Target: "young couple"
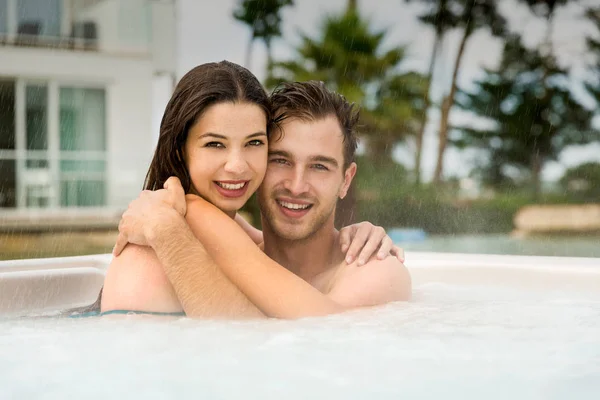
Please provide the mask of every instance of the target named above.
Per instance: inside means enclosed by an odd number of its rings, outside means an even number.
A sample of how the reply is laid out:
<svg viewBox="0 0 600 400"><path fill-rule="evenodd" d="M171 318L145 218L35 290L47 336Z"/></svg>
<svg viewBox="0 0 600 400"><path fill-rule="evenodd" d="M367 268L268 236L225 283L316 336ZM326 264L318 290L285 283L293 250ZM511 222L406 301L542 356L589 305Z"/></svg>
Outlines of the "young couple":
<svg viewBox="0 0 600 400"><path fill-rule="evenodd" d="M350 226L339 232L333 227L337 200L345 196L358 167L353 160L357 144L354 130L359 111L339 94L329 91L318 81L284 84L269 97L255 76L241 66L224 61L201 65L188 72L177 85L162 120L157 148L146 178L145 189L123 215L112 262L107 272L101 300L102 315L125 311L155 314L183 314L194 317L257 318L293 318L324 315L411 298L411 279L401 260L403 255L383 230L367 223ZM245 222L237 213L256 190L262 217L262 233Z"/></svg>

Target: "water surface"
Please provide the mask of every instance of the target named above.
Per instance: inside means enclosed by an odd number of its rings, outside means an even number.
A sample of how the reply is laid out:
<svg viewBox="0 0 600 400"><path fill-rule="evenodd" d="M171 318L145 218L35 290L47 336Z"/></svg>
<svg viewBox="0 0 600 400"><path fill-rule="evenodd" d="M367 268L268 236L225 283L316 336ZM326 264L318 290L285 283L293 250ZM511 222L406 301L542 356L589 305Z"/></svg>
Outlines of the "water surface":
<svg viewBox="0 0 600 400"><path fill-rule="evenodd" d="M151 317L91 318L82 319L26 318L0 321L0 398L54 399L75 398L97 399L116 398L148 399L169 398L238 399L333 399L597 399L600 392L600 293L531 291L492 287L467 287L429 282L416 288L413 301L334 316L293 321L252 321L248 322L202 321L184 318L160 319Z"/></svg>

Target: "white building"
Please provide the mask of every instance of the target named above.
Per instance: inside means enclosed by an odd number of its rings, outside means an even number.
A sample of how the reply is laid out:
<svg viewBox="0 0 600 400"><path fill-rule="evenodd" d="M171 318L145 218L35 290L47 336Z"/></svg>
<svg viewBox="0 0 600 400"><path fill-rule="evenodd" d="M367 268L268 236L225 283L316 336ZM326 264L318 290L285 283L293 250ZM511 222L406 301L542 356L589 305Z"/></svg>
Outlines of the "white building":
<svg viewBox="0 0 600 400"><path fill-rule="evenodd" d="M139 192L155 146L156 133L152 131L153 111L153 85L157 80L175 77L175 13L173 1L129 0L0 0L0 225L25 217L42 220L51 215L77 214L84 218L113 214L124 208Z"/></svg>

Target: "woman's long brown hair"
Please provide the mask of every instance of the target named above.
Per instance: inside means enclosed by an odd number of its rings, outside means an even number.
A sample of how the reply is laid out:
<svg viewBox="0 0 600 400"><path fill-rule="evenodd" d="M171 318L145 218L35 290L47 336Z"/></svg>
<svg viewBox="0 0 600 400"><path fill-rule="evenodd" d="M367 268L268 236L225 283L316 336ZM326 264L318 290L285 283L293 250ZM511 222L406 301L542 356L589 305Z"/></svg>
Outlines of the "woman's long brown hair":
<svg viewBox="0 0 600 400"><path fill-rule="evenodd" d="M144 190L155 190L162 189L165 181L171 176L178 176L186 193L190 191L191 181L183 155L183 151L189 130L206 109L212 105L224 102L244 102L258 105L264 110L267 122L267 134L271 132L272 115L269 97L257 78L248 69L227 61L203 64L194 68L184 75L177 85L165 110L161 123L158 143L144 182ZM89 306L75 308L64 311L60 315L69 316L101 311L102 288L95 303Z"/></svg>
<svg viewBox="0 0 600 400"><path fill-rule="evenodd" d="M189 130L208 107L223 102L244 102L259 105L264 111L269 125L272 120L270 102L268 95L258 80L249 70L236 64L226 61L215 63L207 63L196 67L184 75L177 85L164 113L161 123L158 143L144 183L144 190L155 190L162 189L165 181L171 176L175 176L179 178L186 193L190 190L191 182L188 170L184 160L183 151L187 138ZM267 125L267 134L271 129Z"/></svg>

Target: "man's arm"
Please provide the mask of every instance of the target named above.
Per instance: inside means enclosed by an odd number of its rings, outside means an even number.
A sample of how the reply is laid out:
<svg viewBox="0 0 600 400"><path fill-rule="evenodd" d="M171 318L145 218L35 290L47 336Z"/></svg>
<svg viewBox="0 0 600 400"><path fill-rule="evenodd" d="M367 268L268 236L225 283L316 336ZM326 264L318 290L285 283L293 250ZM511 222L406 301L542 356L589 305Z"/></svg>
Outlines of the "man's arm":
<svg viewBox="0 0 600 400"><path fill-rule="evenodd" d="M170 221L165 221L156 229L149 239L150 244L156 253L168 278L172 285L187 315L191 317L212 317L217 316L231 318L265 318L264 314L248 300L246 296L234 285L227 278L204 249L186 222L178 213L174 212Z"/></svg>
<svg viewBox="0 0 600 400"><path fill-rule="evenodd" d="M143 191L138 198L131 202L127 210L123 215L119 225L119 235L113 253L117 257L128 242L152 247L173 287L184 310L188 316L207 317L219 316L232 318L239 317L265 317L227 278L204 249L202 245L195 236L182 215L186 213L186 199L181 185L174 185L169 190Z"/></svg>
<svg viewBox="0 0 600 400"><path fill-rule="evenodd" d="M238 213L236 213L234 221L235 220L242 229L249 235L256 245L260 245L263 241L263 235L262 231L254 227Z"/></svg>
<svg viewBox="0 0 600 400"><path fill-rule="evenodd" d="M374 306L395 301L405 301L410 299L412 289L410 274L404 265L397 258L389 257L383 260L373 259L361 267L354 265L344 266L345 270L333 284L328 294L331 299L340 304L352 308Z"/></svg>

